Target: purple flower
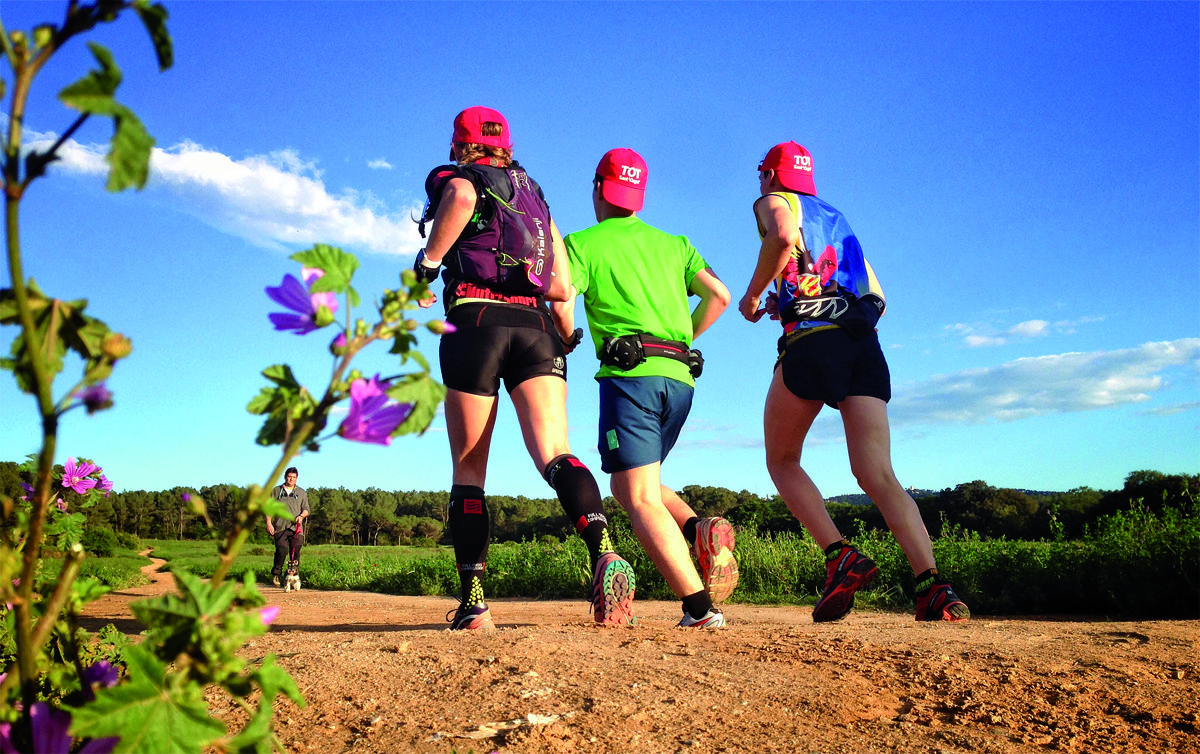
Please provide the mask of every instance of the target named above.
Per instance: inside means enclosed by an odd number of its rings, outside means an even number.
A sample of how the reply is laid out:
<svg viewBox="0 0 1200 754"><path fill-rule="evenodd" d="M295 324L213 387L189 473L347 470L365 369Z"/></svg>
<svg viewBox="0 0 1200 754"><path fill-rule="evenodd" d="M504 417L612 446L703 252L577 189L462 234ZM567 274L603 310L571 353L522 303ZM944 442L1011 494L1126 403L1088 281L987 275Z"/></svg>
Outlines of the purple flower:
<svg viewBox="0 0 1200 754"><path fill-rule="evenodd" d="M41 754L71 754L72 739L68 731L71 720L70 714L62 710L55 709L43 702L36 702L29 713L32 736L32 750ZM120 741L117 737L91 740L79 750L79 754L109 754ZM11 724L0 724L0 751L4 754L17 754L18 750L11 738Z"/></svg>
<svg viewBox="0 0 1200 754"><path fill-rule="evenodd" d="M336 297L332 292L311 293L310 289L312 282L325 274L320 270L306 268L302 270L303 283L290 275L285 275L279 287L266 287L265 291L272 300L296 313L270 313L269 318L277 330L292 330L298 335L306 334L332 321L332 315L338 308Z"/></svg>
<svg viewBox="0 0 1200 754"><path fill-rule="evenodd" d="M350 386L351 402L349 413L338 429L338 434L344 438L352 441L385 445L390 445L392 432L406 419L413 409L413 404L389 403L386 393L389 384L379 382L378 374L370 380L358 379Z"/></svg>
<svg viewBox="0 0 1200 754"><path fill-rule="evenodd" d="M75 394L81 401L86 408L89 415L112 406L113 393L102 382L79 391Z"/></svg>
<svg viewBox="0 0 1200 754"><path fill-rule="evenodd" d="M101 474L98 481L98 487L105 493L105 497L108 497L113 487L113 483L107 479L105 475Z"/></svg>
<svg viewBox="0 0 1200 754"><path fill-rule="evenodd" d="M85 462L77 466L74 458L69 458L67 463L64 467L64 473L62 479L62 487L71 489L79 494L84 494L97 484L97 480L88 478L92 474L102 469L91 462Z"/></svg>
<svg viewBox="0 0 1200 754"><path fill-rule="evenodd" d="M30 496L34 493L34 487L24 482L20 482L20 486L22 487L26 494L20 497L20 500L27 502L31 501L30 500Z"/></svg>
<svg viewBox="0 0 1200 754"><path fill-rule="evenodd" d="M107 661L99 661L83 670L81 680L84 694L89 701L95 698L93 687L109 688L117 683L119 676L119 670Z"/></svg>

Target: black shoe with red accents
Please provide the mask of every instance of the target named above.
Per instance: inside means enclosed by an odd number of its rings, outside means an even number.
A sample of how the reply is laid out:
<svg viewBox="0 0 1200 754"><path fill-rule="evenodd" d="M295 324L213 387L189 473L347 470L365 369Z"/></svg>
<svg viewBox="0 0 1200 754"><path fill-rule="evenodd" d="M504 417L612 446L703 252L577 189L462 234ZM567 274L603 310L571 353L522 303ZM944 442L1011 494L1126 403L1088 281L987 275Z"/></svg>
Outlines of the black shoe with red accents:
<svg viewBox="0 0 1200 754"><path fill-rule="evenodd" d="M939 621L958 622L968 620L970 616L970 612L967 606L959 599L950 586L948 582L940 582L933 585L929 592L917 598L916 607L916 620L921 622L932 621Z"/></svg>
<svg viewBox="0 0 1200 754"><path fill-rule="evenodd" d="M878 574L878 568L873 561L851 546L845 546L836 558L827 562L827 579L822 596L813 607L813 622L828 622L837 620L849 613L853 606L855 592L868 587Z"/></svg>

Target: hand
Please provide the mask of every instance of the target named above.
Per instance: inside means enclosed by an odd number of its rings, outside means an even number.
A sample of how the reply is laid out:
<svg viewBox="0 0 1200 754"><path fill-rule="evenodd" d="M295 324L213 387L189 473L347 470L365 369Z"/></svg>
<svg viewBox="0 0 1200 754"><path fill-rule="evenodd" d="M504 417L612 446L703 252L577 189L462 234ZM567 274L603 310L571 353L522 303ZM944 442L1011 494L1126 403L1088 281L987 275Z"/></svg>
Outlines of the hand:
<svg viewBox="0 0 1200 754"><path fill-rule="evenodd" d="M421 309L427 309L437 302L438 298L433 292L429 292L426 297L416 300Z"/></svg>
<svg viewBox="0 0 1200 754"><path fill-rule="evenodd" d="M764 307L771 320L777 321L780 319L778 305L779 301L778 296L775 292L768 292Z"/></svg>
<svg viewBox="0 0 1200 754"><path fill-rule="evenodd" d="M570 339L562 339L561 334L560 335L563 345L566 354L571 354L582 340L583 332L581 328L576 328Z"/></svg>
<svg viewBox="0 0 1200 754"><path fill-rule="evenodd" d="M269 536L274 536L275 534L274 527L269 524L268 523L267 529Z"/></svg>
<svg viewBox="0 0 1200 754"><path fill-rule="evenodd" d="M747 292L740 301L738 307L739 311L746 320L753 323L758 321L768 312L766 308L759 309L760 298Z"/></svg>

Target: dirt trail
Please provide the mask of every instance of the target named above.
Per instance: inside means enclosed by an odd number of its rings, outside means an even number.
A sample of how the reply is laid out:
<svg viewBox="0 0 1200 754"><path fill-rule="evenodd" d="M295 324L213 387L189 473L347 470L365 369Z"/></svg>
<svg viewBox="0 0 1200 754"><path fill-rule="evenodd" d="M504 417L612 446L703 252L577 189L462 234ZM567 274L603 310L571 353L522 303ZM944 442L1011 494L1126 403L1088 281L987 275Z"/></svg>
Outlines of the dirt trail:
<svg viewBox="0 0 1200 754"><path fill-rule="evenodd" d="M917 624L910 614L856 612L836 624L812 624L810 608L727 605L728 628L705 632L675 629L680 608L673 602L637 602L638 625L614 630L595 627L584 602L496 600L491 608L499 630L483 633L449 633L444 619L453 599L305 590L290 593L266 586L267 601L283 609L269 633L244 649L248 659L274 652L304 692L307 707L280 706L276 729L290 752L523 752L613 754L632 752L710 752L992 754L1071 752L1082 754L1200 754L1200 621L1115 622L1051 616L1013 619L984 616L956 626ZM149 585L110 594L89 605L85 627L93 630L110 621L129 634L141 630L127 604L172 588L169 575ZM214 697L214 713L240 724L240 713Z"/></svg>

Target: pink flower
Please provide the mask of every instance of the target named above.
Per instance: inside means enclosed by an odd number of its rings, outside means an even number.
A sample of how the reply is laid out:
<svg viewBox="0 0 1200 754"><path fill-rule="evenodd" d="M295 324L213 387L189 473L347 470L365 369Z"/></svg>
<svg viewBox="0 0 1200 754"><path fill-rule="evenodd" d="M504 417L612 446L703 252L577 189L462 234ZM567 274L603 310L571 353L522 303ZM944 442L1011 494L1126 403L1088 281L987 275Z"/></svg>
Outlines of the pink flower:
<svg viewBox="0 0 1200 754"><path fill-rule="evenodd" d="M89 462L85 462L77 466L74 458L69 458L67 463L64 467L64 473L62 479L62 487L71 489L79 494L83 494L97 485L97 480L88 478L92 474L101 470L98 466Z"/></svg>
<svg viewBox="0 0 1200 754"><path fill-rule="evenodd" d="M113 487L113 483L107 479L105 475L101 474L98 481L98 487L105 493L105 497L108 497Z"/></svg>
<svg viewBox="0 0 1200 754"><path fill-rule="evenodd" d="M280 612L280 606L269 606L261 609L259 615L264 625L269 625L276 620Z"/></svg>
<svg viewBox="0 0 1200 754"><path fill-rule="evenodd" d="M392 432L406 419L413 409L413 404L389 403L386 391L390 385L386 383L380 383L377 375L370 380L358 379L350 387L351 405L348 416L339 427L338 434L344 438L352 441L385 445L390 445Z"/></svg>

